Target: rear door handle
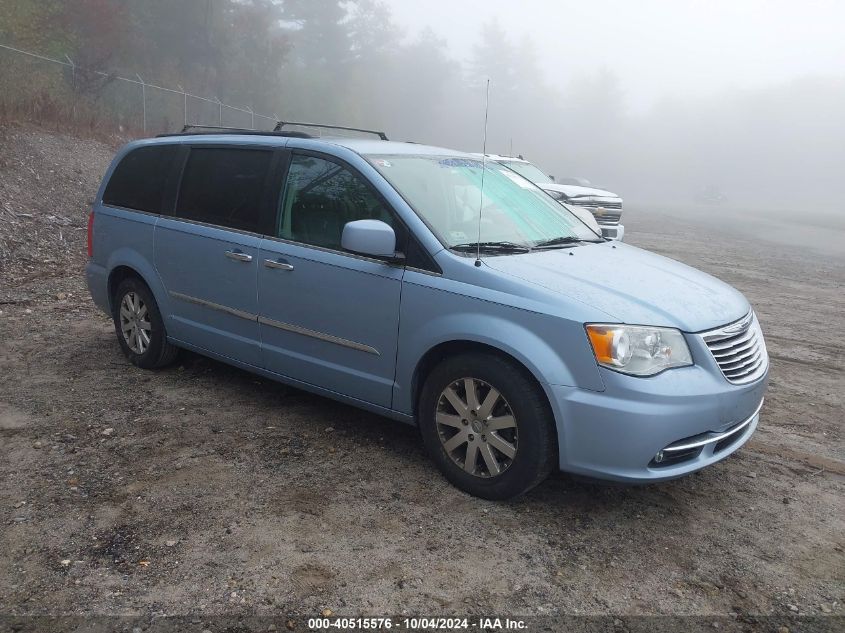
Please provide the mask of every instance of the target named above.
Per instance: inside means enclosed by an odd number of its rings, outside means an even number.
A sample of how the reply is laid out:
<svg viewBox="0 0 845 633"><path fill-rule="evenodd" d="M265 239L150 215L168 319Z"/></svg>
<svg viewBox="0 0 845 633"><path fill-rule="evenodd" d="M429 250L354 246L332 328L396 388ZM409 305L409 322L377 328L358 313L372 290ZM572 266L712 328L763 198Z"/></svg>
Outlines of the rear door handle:
<svg viewBox="0 0 845 633"><path fill-rule="evenodd" d="M286 262L269 259L265 259L264 262L265 267L287 271L291 271L294 270L294 266Z"/></svg>
<svg viewBox="0 0 845 633"><path fill-rule="evenodd" d="M253 256L245 253L234 251L226 251L225 253L226 257L237 261L246 262L250 262L253 260Z"/></svg>

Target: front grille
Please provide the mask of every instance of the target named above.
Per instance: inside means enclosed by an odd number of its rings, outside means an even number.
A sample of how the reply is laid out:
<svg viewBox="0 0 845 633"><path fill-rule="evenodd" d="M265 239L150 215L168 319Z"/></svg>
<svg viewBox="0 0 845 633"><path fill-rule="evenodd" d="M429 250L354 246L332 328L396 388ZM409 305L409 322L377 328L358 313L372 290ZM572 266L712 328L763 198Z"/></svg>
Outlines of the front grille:
<svg viewBox="0 0 845 633"><path fill-rule="evenodd" d="M621 213L622 207L622 201L618 200L607 200L591 198L581 198L576 197L568 199L568 202L575 205L589 208L602 207L608 210L619 210Z"/></svg>
<svg viewBox="0 0 845 633"><path fill-rule="evenodd" d="M591 212L599 224L611 225L615 225L619 223L622 214L621 203L618 203L618 207L614 207L608 206L612 203L581 202L578 201L570 203L586 209Z"/></svg>
<svg viewBox="0 0 845 633"><path fill-rule="evenodd" d="M728 381L735 384L742 384L754 381L764 374L768 365L767 352L761 329L754 313L750 312L747 316L734 323L700 334L713 355L723 374Z"/></svg>

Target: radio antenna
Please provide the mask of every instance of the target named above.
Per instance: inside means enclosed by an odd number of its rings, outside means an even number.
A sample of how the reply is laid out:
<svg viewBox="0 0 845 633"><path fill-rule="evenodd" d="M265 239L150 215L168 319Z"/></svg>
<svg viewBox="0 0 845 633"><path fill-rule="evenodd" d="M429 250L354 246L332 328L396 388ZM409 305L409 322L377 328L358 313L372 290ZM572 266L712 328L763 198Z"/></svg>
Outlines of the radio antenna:
<svg viewBox="0 0 845 633"><path fill-rule="evenodd" d="M486 150L488 122L489 104L489 97L490 79L488 78L486 84L485 109L483 143L482 166L479 213L477 240L477 257L475 263L476 268L481 266L480 254L481 248L481 229L482 211L484 203L483 195L485 174L486 170Z"/></svg>

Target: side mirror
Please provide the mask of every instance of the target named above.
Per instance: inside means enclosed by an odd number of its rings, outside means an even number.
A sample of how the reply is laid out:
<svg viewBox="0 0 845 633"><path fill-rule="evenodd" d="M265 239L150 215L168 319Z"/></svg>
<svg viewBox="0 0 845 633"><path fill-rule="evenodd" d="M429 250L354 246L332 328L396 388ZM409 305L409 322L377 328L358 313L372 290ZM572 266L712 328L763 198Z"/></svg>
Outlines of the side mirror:
<svg viewBox="0 0 845 633"><path fill-rule="evenodd" d="M552 182L556 182L555 176L551 175L549 175L549 179L550 178Z"/></svg>
<svg viewBox="0 0 845 633"><path fill-rule="evenodd" d="M366 219L349 222L344 225L341 240L342 247L351 252L378 257L394 257L396 246L396 238L394 230L388 224L379 220Z"/></svg>

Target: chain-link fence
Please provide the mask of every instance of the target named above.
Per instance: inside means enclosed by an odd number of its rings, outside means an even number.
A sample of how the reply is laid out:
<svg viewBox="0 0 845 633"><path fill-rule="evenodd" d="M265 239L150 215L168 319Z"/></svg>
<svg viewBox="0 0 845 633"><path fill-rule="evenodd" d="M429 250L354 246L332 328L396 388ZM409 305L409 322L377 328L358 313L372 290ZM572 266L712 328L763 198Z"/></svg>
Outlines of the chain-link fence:
<svg viewBox="0 0 845 633"><path fill-rule="evenodd" d="M175 131L186 125L224 126L251 129L271 129L280 118L254 112L251 107L226 104L218 99L191 94L179 86L175 88L159 86L138 75L127 77L78 65L69 57L58 59L0 44L0 106L15 110L28 110L35 115L61 114L80 120L109 124L120 130L137 130L147 134Z"/></svg>

